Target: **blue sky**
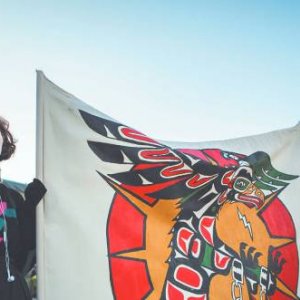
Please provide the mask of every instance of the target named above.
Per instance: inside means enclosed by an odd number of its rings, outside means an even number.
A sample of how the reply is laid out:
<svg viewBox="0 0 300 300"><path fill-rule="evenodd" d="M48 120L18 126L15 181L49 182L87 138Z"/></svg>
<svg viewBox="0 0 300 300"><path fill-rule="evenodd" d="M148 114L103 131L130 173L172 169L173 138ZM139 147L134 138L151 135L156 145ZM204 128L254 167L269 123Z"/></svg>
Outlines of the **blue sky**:
<svg viewBox="0 0 300 300"><path fill-rule="evenodd" d="M0 1L0 88L1 114L10 121L12 130L18 140L18 150L14 158L3 165L3 176L20 181L29 181L34 175L35 127L35 69L42 69L48 78L101 111L156 138L170 140L200 141L231 138L274 130L295 125L300 119L300 1L135 1L53 1Z"/></svg>

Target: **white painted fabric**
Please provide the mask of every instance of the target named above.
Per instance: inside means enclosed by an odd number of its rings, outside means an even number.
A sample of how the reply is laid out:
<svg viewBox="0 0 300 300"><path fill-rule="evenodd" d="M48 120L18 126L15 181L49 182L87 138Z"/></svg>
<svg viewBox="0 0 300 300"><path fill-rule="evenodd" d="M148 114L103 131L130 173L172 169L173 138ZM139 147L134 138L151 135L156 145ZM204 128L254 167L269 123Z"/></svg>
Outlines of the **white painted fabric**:
<svg viewBox="0 0 300 300"><path fill-rule="evenodd" d="M107 219L114 193L107 183L99 177L97 170L112 172L112 167L98 158L87 145L87 140L96 141L102 141L98 134L87 126L79 112L81 110L108 120L112 119L86 104L49 81L42 73L38 71L38 100L40 110L38 114L38 129L40 136L38 141L39 157L43 158L38 163L39 175L43 181L48 191L45 198L44 207L40 209L39 227L40 231L38 243L39 259L39 300L83 300L115 299L111 287L107 245ZM171 142L162 142L170 147L196 149L218 148L247 155L257 151L267 152L270 156L274 167L284 173L296 175L300 175L300 161L299 157L300 143L300 125L291 128L253 136L221 141L193 143ZM297 233L297 245L300 250L300 219L299 215L300 207L299 197L300 193L300 182L299 178L292 181L280 196L292 217ZM208 130L205 126L201 125L200 130Z"/></svg>

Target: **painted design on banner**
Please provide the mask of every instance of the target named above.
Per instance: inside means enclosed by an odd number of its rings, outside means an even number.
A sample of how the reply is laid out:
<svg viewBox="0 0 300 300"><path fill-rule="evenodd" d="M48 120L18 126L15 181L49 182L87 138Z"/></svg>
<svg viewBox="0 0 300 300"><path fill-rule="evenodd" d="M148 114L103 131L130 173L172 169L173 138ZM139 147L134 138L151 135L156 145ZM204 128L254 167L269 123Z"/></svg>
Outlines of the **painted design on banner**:
<svg viewBox="0 0 300 300"><path fill-rule="evenodd" d="M88 141L89 146L103 164L103 169L97 170L100 176L113 188L115 192L107 222L107 238L112 290L115 300L140 299L188 300L229 299L236 300L297 299L297 285L299 273L299 263L296 239L296 230L291 216L279 195L298 176L286 174L275 169L268 154L260 151L247 156L218 149L174 149L162 144L127 126L80 111L82 118L91 129L99 134L98 141Z"/></svg>

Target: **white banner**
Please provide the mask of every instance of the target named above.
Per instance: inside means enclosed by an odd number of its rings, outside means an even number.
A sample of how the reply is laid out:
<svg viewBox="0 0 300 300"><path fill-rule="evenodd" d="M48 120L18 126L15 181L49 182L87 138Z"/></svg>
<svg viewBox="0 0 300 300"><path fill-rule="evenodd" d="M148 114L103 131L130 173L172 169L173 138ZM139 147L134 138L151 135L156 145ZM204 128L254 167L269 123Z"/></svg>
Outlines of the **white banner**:
<svg viewBox="0 0 300 300"><path fill-rule="evenodd" d="M299 216L300 172L300 126L255 136L217 142L188 143L156 141L108 117L61 89L45 78L42 72L38 72L38 149L38 175L48 188L43 207L39 208L38 231L39 300L91 300L110 299L125 300L158 299L181 300L210 299L297 299L299 280L299 242L300 220Z"/></svg>

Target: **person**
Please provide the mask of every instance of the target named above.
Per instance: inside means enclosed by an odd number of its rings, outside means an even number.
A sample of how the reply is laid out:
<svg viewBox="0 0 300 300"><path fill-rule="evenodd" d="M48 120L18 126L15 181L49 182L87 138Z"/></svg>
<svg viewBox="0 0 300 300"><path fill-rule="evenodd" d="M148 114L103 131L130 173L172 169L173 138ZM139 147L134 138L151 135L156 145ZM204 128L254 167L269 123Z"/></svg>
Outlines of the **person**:
<svg viewBox="0 0 300 300"><path fill-rule="evenodd" d="M36 220L35 216L36 212L36 207L46 192L46 189L42 182L35 178L25 189L25 202L19 193L7 187L1 181L0 186L0 300L30 300L31 298L26 282L21 273L26 261L27 255L31 249L35 249L36 241L35 233L36 229ZM0 162L7 160L12 156L16 148L15 141L9 129L9 123L4 119L0 117Z"/></svg>

